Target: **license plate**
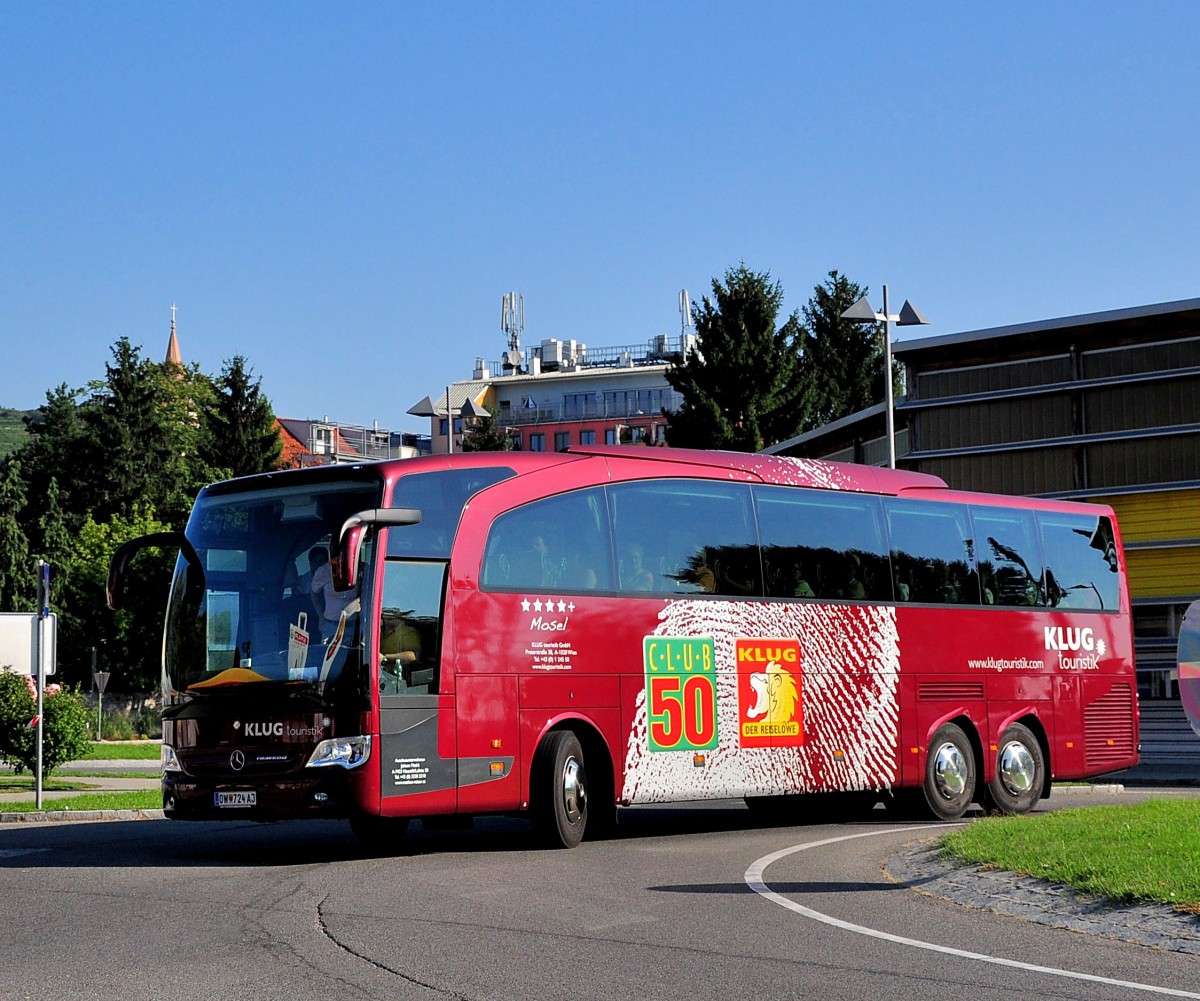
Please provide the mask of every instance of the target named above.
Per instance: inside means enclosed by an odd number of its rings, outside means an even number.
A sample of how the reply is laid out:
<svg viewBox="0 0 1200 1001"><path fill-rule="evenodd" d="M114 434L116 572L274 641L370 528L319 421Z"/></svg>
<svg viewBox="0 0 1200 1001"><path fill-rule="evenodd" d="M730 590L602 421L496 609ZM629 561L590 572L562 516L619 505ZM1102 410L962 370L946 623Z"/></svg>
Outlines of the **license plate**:
<svg viewBox="0 0 1200 1001"><path fill-rule="evenodd" d="M242 808L256 806L256 791L228 791L215 793L215 806L219 808Z"/></svg>

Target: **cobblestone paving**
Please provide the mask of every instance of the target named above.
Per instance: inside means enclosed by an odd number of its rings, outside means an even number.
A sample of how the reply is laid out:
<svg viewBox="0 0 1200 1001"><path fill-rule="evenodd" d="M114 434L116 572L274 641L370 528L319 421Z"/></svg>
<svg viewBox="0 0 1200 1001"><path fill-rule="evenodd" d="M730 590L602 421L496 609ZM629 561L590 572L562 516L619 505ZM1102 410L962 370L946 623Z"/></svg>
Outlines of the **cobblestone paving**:
<svg viewBox="0 0 1200 1001"><path fill-rule="evenodd" d="M1050 883L1002 870L990 870L977 865L940 859L933 843L926 841L910 845L886 863L884 872L887 876L916 890L960 904L1018 917L1045 925L1098 935L1170 951L1200 955L1200 917L1178 912L1165 905L1115 906L1080 894L1061 884Z"/></svg>

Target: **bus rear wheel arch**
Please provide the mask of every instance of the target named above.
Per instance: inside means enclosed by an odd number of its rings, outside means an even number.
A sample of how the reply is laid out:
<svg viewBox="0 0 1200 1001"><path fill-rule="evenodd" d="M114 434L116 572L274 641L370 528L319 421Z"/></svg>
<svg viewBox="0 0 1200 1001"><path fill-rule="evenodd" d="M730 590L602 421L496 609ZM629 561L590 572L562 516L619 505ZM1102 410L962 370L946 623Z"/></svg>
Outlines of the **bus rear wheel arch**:
<svg viewBox="0 0 1200 1001"><path fill-rule="evenodd" d="M988 785L988 806L995 812L1006 814L1017 814L1029 812L1043 795L1046 777L1045 755L1039 738L1023 723L1013 723L1006 728L997 746L994 777Z"/></svg>
<svg viewBox="0 0 1200 1001"><path fill-rule="evenodd" d="M975 798L979 771L977 755L970 739L960 726L952 722L941 725L931 738L926 759L925 776L922 789L926 805L935 816L942 820L952 821L961 818Z"/></svg>

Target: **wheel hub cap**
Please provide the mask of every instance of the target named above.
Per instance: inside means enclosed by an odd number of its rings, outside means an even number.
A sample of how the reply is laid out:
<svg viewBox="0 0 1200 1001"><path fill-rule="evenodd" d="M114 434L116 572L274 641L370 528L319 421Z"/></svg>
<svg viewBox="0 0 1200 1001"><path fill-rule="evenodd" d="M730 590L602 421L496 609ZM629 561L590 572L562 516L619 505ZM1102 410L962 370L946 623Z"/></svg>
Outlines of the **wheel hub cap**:
<svg viewBox="0 0 1200 1001"><path fill-rule="evenodd" d="M934 771L935 783L939 793L946 799L955 799L965 791L968 768L967 762L957 746L952 743L945 743L938 748L935 753Z"/></svg>
<svg viewBox="0 0 1200 1001"><path fill-rule="evenodd" d="M1011 741L1003 747L999 760L999 773L1003 784L1012 794L1021 794L1029 791L1032 786L1035 768L1033 757L1026 746L1018 741Z"/></svg>
<svg viewBox="0 0 1200 1001"><path fill-rule="evenodd" d="M568 819L572 823L576 823L581 817L586 806L586 793L582 769L578 760L571 757L565 764L563 772L563 802Z"/></svg>

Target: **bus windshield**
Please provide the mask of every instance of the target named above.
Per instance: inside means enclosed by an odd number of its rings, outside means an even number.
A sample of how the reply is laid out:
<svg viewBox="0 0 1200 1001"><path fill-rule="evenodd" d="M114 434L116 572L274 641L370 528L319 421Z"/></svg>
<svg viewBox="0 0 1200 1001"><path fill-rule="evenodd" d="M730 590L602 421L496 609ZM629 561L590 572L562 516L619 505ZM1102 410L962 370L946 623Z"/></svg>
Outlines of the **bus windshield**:
<svg viewBox="0 0 1200 1001"><path fill-rule="evenodd" d="M198 554L204 574L191 572L182 556L177 564L170 592L164 641L164 690L169 700L223 692L243 686L290 686L320 693L365 690L360 624L360 598L357 590L335 592L329 567L329 542L349 514L378 506L381 490L379 482L340 481L236 492L203 492L196 502L186 533Z"/></svg>

